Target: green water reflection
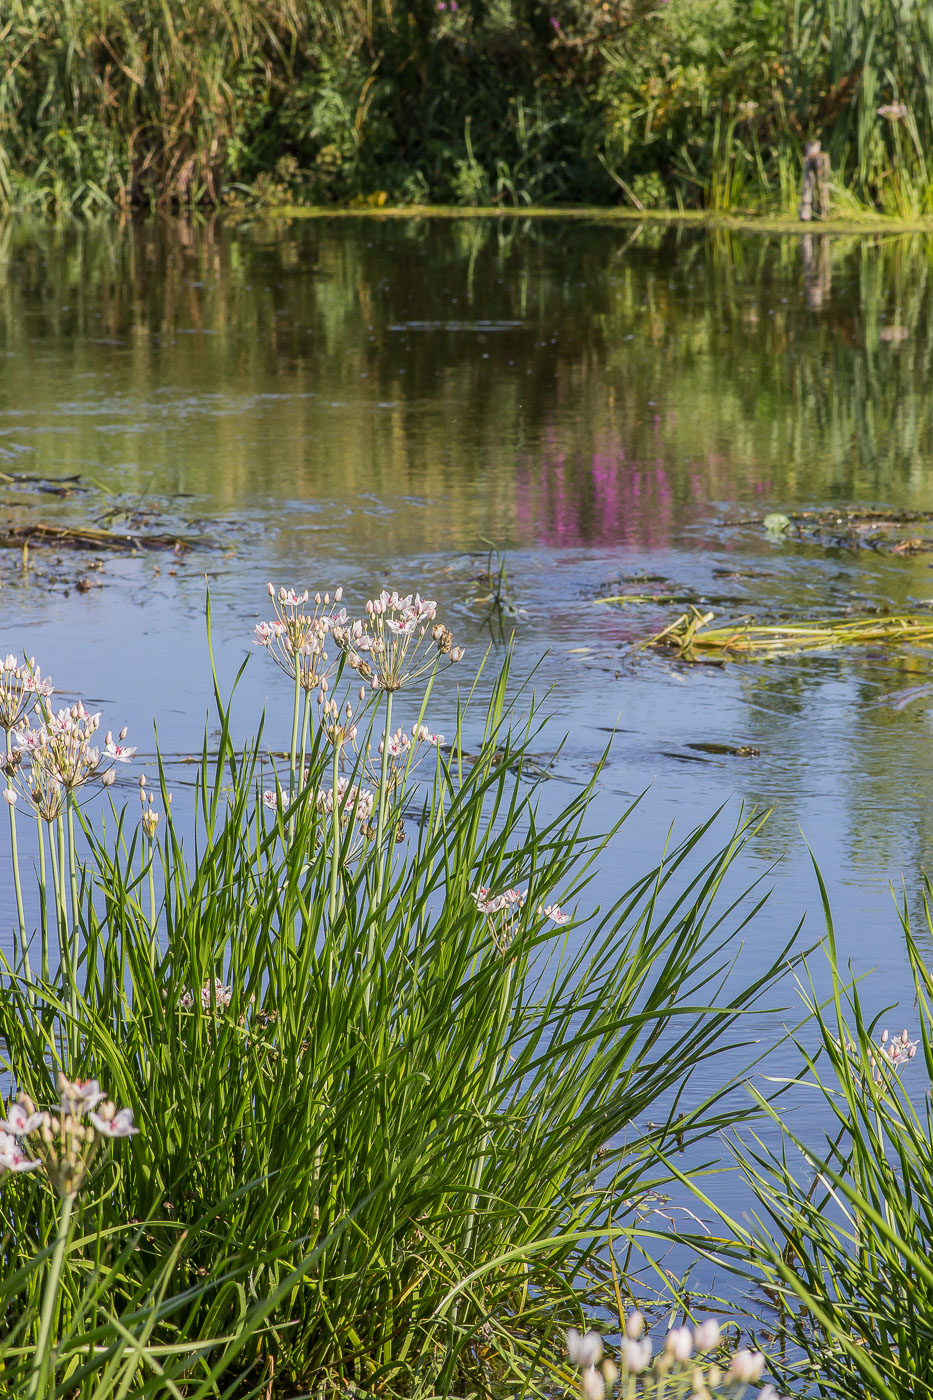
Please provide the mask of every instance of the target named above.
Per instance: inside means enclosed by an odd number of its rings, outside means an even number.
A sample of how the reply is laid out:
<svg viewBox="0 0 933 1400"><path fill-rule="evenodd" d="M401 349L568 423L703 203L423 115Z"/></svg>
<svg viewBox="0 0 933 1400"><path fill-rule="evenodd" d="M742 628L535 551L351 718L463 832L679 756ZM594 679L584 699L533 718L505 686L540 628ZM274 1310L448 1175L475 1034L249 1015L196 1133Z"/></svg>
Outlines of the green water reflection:
<svg viewBox="0 0 933 1400"><path fill-rule="evenodd" d="M931 244L916 237L800 240L662 229L434 221L182 223L49 229L8 223L0 239L0 460L49 475L90 470L113 490L195 494L212 511L275 507L276 502L350 503L365 533L361 494L392 503L415 496L418 510L391 510L380 521L380 549L410 553L434 537L455 546L492 533L500 543L664 545L717 502L881 500L926 505L933 425L929 380L933 325L929 312Z"/></svg>
<svg viewBox="0 0 933 1400"><path fill-rule="evenodd" d="M802 824L826 863L850 946L867 965L877 959L877 927L893 928L885 882L905 871L912 892L930 848L933 748L928 703L896 711L879 703L889 692L930 679L930 654L882 651L679 674L655 660L629 667L621 646L671 617L665 608L632 613L593 608L591 598L641 569L739 610L823 614L848 606L923 607L933 596L932 554L902 557L767 539L760 527L726 528L721 517L837 502L933 509L931 242L915 236L810 239L591 224L376 219L232 224L219 220L51 227L18 221L0 229L0 471L83 477L157 513L212 518L237 548L233 558L180 560L171 579L144 560L105 563L101 589L80 597L38 587L0 557L0 652L29 646L58 677L144 723L172 697L160 731L170 749L196 743L209 688L201 660L203 569L214 576L216 624L230 655L242 656L268 578L355 590L426 578L474 650L483 638L474 579L483 538L507 550L514 599L527 611L518 628L518 665L531 666L550 647L542 678L557 684L560 725L574 729L555 776L587 778L612 726L620 726L598 800L611 819L626 796L654 783L631 860L653 860L671 818L698 820L732 793L778 811L756 845L762 863L790 851L791 878L771 917L777 927L813 900L797 824ZM85 519L102 508L99 494L59 499L0 482L0 503L8 519ZM691 741L758 744L760 760L699 757ZM258 710L273 682L255 665L244 682ZM79 639L97 638L91 660Z"/></svg>

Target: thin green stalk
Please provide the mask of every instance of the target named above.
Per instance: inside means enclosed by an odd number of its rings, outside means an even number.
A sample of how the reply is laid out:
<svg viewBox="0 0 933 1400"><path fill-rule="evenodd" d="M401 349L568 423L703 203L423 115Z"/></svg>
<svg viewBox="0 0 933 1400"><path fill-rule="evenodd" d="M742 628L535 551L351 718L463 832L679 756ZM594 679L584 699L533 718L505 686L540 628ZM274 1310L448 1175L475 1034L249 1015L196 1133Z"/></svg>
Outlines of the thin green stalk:
<svg viewBox="0 0 933 1400"><path fill-rule="evenodd" d="M300 790L304 785L306 780L306 767L307 745L310 724L311 694L309 690L305 689L304 694L303 709L301 725L301 743L300 747L299 780L298 785Z"/></svg>
<svg viewBox="0 0 933 1400"><path fill-rule="evenodd" d="M62 1264L70 1232L71 1220L75 1196L70 1193L63 1197L56 1242L44 1291L36 1349L33 1358L25 1400L37 1400L40 1395L54 1392L54 1366L51 1366L50 1337L52 1324L58 1293ZM46 1382L50 1371L53 1383L50 1387Z"/></svg>
<svg viewBox="0 0 933 1400"><path fill-rule="evenodd" d="M70 973L69 977L70 1005L72 1021L70 1041L75 1055L77 1050L77 984L79 953L78 943L79 937L77 865L74 817L74 795L69 792L67 806L68 866L71 906Z"/></svg>
<svg viewBox="0 0 933 1400"><path fill-rule="evenodd" d="M154 875L154 840L152 835L147 835L148 855L149 920L150 934L150 967L154 972L156 963L157 937L156 902Z"/></svg>
<svg viewBox="0 0 933 1400"><path fill-rule="evenodd" d="M298 744L298 733L301 702L301 695L300 672L296 657L296 668L292 727L289 758L289 769L290 773L289 788L289 805L293 804L296 794L296 779ZM293 839L294 831L294 816L291 816L288 826L289 840Z"/></svg>
<svg viewBox="0 0 933 1400"><path fill-rule="evenodd" d="M386 716L378 800L376 843L376 880L374 906L378 906L381 900L384 878L383 855L383 840L385 832L385 820L389 797L388 791L389 745L391 734L393 699L393 692L389 689L386 693ZM373 929L371 921L368 960L372 955Z"/></svg>
<svg viewBox="0 0 933 1400"><path fill-rule="evenodd" d="M8 805L9 813L13 877L18 920L21 960L27 982L31 982L31 972L29 960L19 865L15 811L12 801ZM12 753L12 744L11 731L6 729L6 750L8 761ZM8 768L7 773L7 791L13 793L13 787Z"/></svg>
<svg viewBox="0 0 933 1400"><path fill-rule="evenodd" d="M59 944L58 952L59 970L64 966L68 971L69 945L69 931L64 883L65 857L64 826L62 816L55 818L55 831L50 830L50 848Z"/></svg>
<svg viewBox="0 0 933 1400"><path fill-rule="evenodd" d="M334 742L333 749L332 782L333 786L332 818L333 828L333 847L330 876L329 925L332 939L338 908L338 890L341 836L341 825L344 807L338 800L338 791L340 748L339 743Z"/></svg>
<svg viewBox="0 0 933 1400"><path fill-rule="evenodd" d="M41 948L41 974L43 981L48 982L50 973L49 962L48 913L44 822L37 815L38 850L39 854L38 873L40 904Z"/></svg>

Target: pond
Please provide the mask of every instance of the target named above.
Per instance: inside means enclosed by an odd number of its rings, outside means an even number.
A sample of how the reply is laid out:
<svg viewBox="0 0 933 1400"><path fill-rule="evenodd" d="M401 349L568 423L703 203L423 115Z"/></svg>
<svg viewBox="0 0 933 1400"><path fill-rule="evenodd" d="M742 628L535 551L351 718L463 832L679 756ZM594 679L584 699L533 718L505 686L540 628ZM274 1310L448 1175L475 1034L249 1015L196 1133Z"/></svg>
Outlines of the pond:
<svg viewBox="0 0 933 1400"><path fill-rule="evenodd" d="M682 835L725 803L726 826L744 805L774 811L745 854L742 876L774 884L774 896L746 933L745 966L763 965L808 909L804 935L817 940L823 927L807 841L828 880L842 950L857 974L872 972L863 1000L872 1011L901 1003L892 1021L911 1023L912 986L889 880L920 910L921 869L931 849L931 700L887 700L930 679L929 651L882 646L700 667L630 646L674 619L689 600L719 616L825 616L887 607L921 613L933 604L933 553L882 547L870 532L768 532L763 517L802 508L864 506L923 511L933 507L931 243L915 237L783 237L569 221L329 218L228 223L224 219L51 227L20 220L0 229L0 473L0 501L7 529L41 521L205 536L205 548L134 553L0 550L0 652L32 653L64 692L82 694L153 761L152 718L179 791L190 781L212 692L204 641L205 575L210 582L221 684L230 685L267 604L266 581L344 590L357 603L384 584L434 596L473 661L514 634L514 665L555 717L539 742L551 804L588 779L609 745L591 808L593 827L609 825L638 793L646 794L593 884L602 903L657 860L671 826ZM287 748L290 700L265 656L254 654L241 683L236 716L245 736L266 705L269 747ZM490 576L502 566L505 609L489 610ZM797 1010L750 1028L769 1043ZM454 693L438 694L436 726L452 724ZM13 922L12 892L0 886L3 936ZM636 605L594 602L626 592L659 597Z"/></svg>

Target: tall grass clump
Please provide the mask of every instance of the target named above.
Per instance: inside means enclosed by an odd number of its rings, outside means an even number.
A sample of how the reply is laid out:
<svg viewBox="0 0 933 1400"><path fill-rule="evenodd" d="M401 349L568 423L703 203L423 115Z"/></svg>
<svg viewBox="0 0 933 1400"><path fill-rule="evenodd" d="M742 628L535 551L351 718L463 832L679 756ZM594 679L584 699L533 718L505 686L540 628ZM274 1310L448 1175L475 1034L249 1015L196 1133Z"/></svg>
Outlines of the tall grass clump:
<svg viewBox="0 0 933 1400"><path fill-rule="evenodd" d="M401 10L387 0L298 3L294 0L69 0L9 0L0 23L0 206L54 209L246 200L252 203L444 203L505 206L620 203L635 208L789 209L797 196L803 143L818 136L831 154L839 197L913 218L930 210L933 175L933 18L926 0L553 0L417 0Z"/></svg>
<svg viewBox="0 0 933 1400"><path fill-rule="evenodd" d="M824 1001L812 982L801 983L807 1015L805 1030L796 1036L802 1069L781 1085L823 1129L803 1135L781 1101L757 1100L780 1134L736 1136L732 1149L755 1206L744 1224L719 1211L735 1244L718 1254L755 1287L759 1335L769 1341L769 1368L796 1392L848 1400L912 1400L933 1395L930 1355L933 1339L933 1127L930 1108L933 1077L933 975L912 933L906 904L901 911L917 997L906 1027L889 1032L868 1009L858 983L846 982L827 905L830 994ZM924 906L931 931L931 888L928 880Z"/></svg>
<svg viewBox="0 0 933 1400"><path fill-rule="evenodd" d="M216 686L217 740L203 751L192 811L172 802L165 772L140 785L140 811L115 804L114 767L134 758L125 733L97 742L98 719L79 704L55 711L51 685L31 662L5 662L9 751L2 771L21 867L27 832L39 877L37 892L25 890L0 1002L0 1042L8 1104L2 1178L3 1278L19 1281L2 1319L1 1364L31 1395L146 1393L170 1373L169 1394L296 1394L351 1386L391 1394L484 1394L541 1366L559 1367L561 1324L580 1318L604 1283L614 1240L638 1257L640 1200L672 1176L659 1162L735 1119L729 1071L719 1070L714 1094L695 1091L697 1068L746 1042L741 1019L779 975L782 959L748 981L736 972L734 939L758 906L719 895L748 831L742 824L723 848L710 847L708 826L691 834L653 869L619 881L608 908L587 902L588 883L612 833L592 835L585 820L598 775L554 816L543 816L527 753L541 720L533 700L522 720L505 665L477 722L475 682L461 695L451 744L428 727L430 705L464 654L429 600L383 592L354 620L334 597L271 589L274 615L256 626L255 641L280 667L291 736L287 761L271 771L259 737L237 746L230 707Z"/></svg>

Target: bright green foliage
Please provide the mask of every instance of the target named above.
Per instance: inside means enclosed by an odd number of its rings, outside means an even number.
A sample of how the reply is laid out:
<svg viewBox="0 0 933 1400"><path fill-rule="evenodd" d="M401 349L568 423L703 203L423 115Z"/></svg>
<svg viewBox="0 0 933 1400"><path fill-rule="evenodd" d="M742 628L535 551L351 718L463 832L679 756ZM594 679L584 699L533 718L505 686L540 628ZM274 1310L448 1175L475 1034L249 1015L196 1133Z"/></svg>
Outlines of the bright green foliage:
<svg viewBox="0 0 933 1400"><path fill-rule="evenodd" d="M56 1322L61 1393L89 1397L158 1392L157 1362L194 1396L248 1368L247 1393L293 1395L331 1383L405 1394L488 1394L498 1380L525 1377L562 1350L561 1320L579 1320L614 1238L638 1249L638 1200L670 1175L659 1161L735 1118L722 1081L706 1102L695 1090L697 1067L745 1040L740 1019L778 975L782 958L748 985L736 973L734 936L755 910L718 901L718 890L745 836L707 853L706 829L696 832L601 911L586 908L589 873L605 845L582 830L591 789L582 789L554 819L538 818L537 768L525 759L536 721L521 724L506 697L507 669L495 683L476 757L469 758L459 728L449 759L433 748L425 782L392 792L385 850L352 819L338 831L315 798L334 770L320 729L311 738L307 784L289 809L272 812L259 794L259 747L233 748L229 710L218 702L219 749L204 756L196 789L197 831L179 793L172 811L163 782L154 837L123 812L104 833L88 825L89 854L77 864L80 955L75 1021L68 983L6 983L0 1009L4 1072L41 1107L55 1099L55 1069L98 1080L119 1103L133 1106L141 1132L115 1151L78 1197L79 1226L69 1235ZM49 1249L56 1232L56 1200L34 1174L4 1177L1 1361L8 1376L30 1362ZM527 898L486 915L473 895L484 884L499 892L520 884ZM545 912L557 897L575 916L570 935ZM134 1389L119 1393L107 1367Z"/></svg>
<svg viewBox="0 0 933 1400"><path fill-rule="evenodd" d="M824 890L831 993L824 1003L812 982L803 990L808 1016L797 1042L803 1062L799 1077L783 1082L783 1090L826 1122L823 1136L803 1138L779 1100L759 1101L780 1128L780 1147L769 1146L760 1138L735 1140L733 1151L755 1200L755 1226L727 1221L736 1241L734 1268L756 1285L761 1336L770 1340L770 1367L793 1392L843 1400L917 1400L933 1396L933 1124L930 1089L933 1072L933 980L926 957L912 936L907 905L900 910L914 975L916 1003L885 1036L881 1014L870 1015L864 1004L872 986L845 985ZM930 924L931 887L927 884L927 919Z"/></svg>
<svg viewBox="0 0 933 1400"><path fill-rule="evenodd" d="M786 208L794 202L803 141L820 136L842 186L856 199L902 215L929 212L933 185L933 11L926 0L460 0L417 0L399 8L389 0L206 0L10 0L0 22L0 202L55 207L240 198L263 202L436 202L504 205L619 202L638 207Z"/></svg>

